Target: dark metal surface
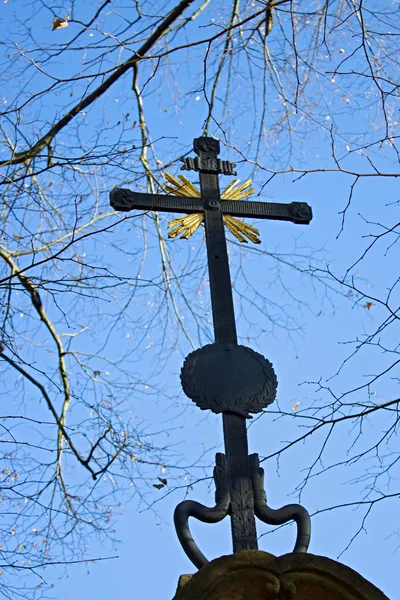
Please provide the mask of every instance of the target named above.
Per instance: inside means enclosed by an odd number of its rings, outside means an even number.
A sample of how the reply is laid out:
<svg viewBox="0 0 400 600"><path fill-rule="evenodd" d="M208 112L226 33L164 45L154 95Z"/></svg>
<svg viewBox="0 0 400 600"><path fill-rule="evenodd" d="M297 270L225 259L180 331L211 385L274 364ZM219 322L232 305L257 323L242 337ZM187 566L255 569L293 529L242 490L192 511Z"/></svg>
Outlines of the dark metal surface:
<svg viewBox="0 0 400 600"><path fill-rule="evenodd" d="M205 214L205 230L214 332L216 344L236 346L237 340L231 282L223 216L221 208L218 172L200 172L200 184ZM231 502L230 509L232 540L234 553L242 549L258 549L254 512L253 492L248 460L246 416L227 411L223 413L224 435L224 442L231 482ZM219 149L219 142L210 138L196 138L194 142L194 150L202 160L216 159ZM206 386L210 379L204 382Z"/></svg>
<svg viewBox="0 0 400 600"><path fill-rule="evenodd" d="M278 509L271 509L267 504L267 499L264 487L264 470L259 467L259 458L257 454L252 454L249 458L250 460L254 494L254 507L256 516L262 521L271 525L281 525L293 520L297 526L297 534L296 541L293 552L307 552L310 541L311 531L311 523L308 511L300 505L296 504L290 504Z"/></svg>
<svg viewBox="0 0 400 600"><path fill-rule="evenodd" d="M245 217L261 219L287 221L297 224L309 224L312 218L311 208L307 203L293 202L288 204L259 202L242 200L223 200L213 206L208 203L214 198L210 195L203 194L203 198L192 198L177 196L168 196L160 194L151 194L139 193L123 188L114 188L110 194L110 204L117 211L125 212L136 209L141 210L150 210L188 214L202 212L206 203L208 208L213 208L220 213L240 217Z"/></svg>
<svg viewBox="0 0 400 600"><path fill-rule="evenodd" d="M204 219L215 342L189 355L184 364L181 376L183 389L200 407L223 413L225 455L217 454L214 475L216 490L216 504L212 509L193 501L184 501L176 507L174 519L178 537L187 555L198 568L208 562L195 543L190 532L188 520L191 516L208 523L215 523L230 515L234 551L257 549L257 536L255 524L255 514L266 523L279 525L293 519L299 528L295 551L305 552L308 546L310 531L308 512L298 505L288 505L276 511L266 506L266 496L263 487L263 470L259 468L258 455L253 455L249 460L246 424L247 413L259 411L274 400L277 382L272 366L264 357L245 347L237 345L233 298L223 218L223 214L264 219L290 221L297 224L308 224L312 218L311 208L305 203L295 202L289 204L220 200L219 174L234 174L234 164L218 159L219 142L212 138L202 137L194 139L194 149L198 158L184 158L182 169L200 171L201 198L194 198L136 193L126 189L115 188L110 195L111 206L118 211L129 211L135 209L182 213L204 213Z"/></svg>
<svg viewBox="0 0 400 600"><path fill-rule="evenodd" d="M260 354L250 348L240 345L214 343L204 346L188 355L181 370L181 379L183 390L202 410L209 409L216 413L231 411L246 417L251 413L259 413L275 400L277 385L277 379L271 363Z"/></svg>
<svg viewBox="0 0 400 600"><path fill-rule="evenodd" d="M206 171L214 171L222 174L235 176L237 174L235 170L236 164L224 160L218 159L214 160L214 159L203 160L198 157L193 158L191 157L186 157L178 159L184 164L181 166L181 170Z"/></svg>
<svg viewBox="0 0 400 600"><path fill-rule="evenodd" d="M256 528L255 524L254 501L251 475L248 457L248 445L246 425L246 421L244 417L235 413L225 412L223 416L223 426L225 450L229 462L231 481L231 489L230 493L231 499L230 511L233 551L238 552L242 550L258 549Z"/></svg>
<svg viewBox="0 0 400 600"><path fill-rule="evenodd" d="M189 517L193 517L205 523L216 523L221 521L227 516L230 506L230 485L228 465L225 454L216 453L216 465L214 469L214 481L216 489L215 499L217 504L212 509L194 501L187 500L180 503L176 508L174 514L174 520L175 526L179 540L186 554L196 567L200 568L209 562L200 550L192 537L189 527L188 521Z"/></svg>
<svg viewBox="0 0 400 600"><path fill-rule="evenodd" d="M246 549L257 549L257 544L249 548L249 540L253 540L256 535L254 520L254 513L264 523L277 526L293 521L297 524L297 534L293 552L302 553L307 552L310 540L311 530L311 524L308 512L301 506L297 504L290 504L278 509L273 509L268 506L264 486L264 470L259 467L259 458L257 454L251 454L245 462L242 457L247 456L247 439L241 434L241 421L234 419L237 423L230 423L231 430L228 442L227 450L236 461L237 465L237 473L243 472L243 476L238 475L232 485L226 456L220 453L216 454L216 466L214 470L214 480L216 488L216 505L211 508L205 506L195 501L183 501L175 508L174 521L179 540L185 552L194 565L199 569L209 562L197 545L191 534L188 521L191 516L203 522L211 524L219 522L225 518L229 513L233 522L236 534L234 538L234 553ZM249 466L251 475L250 482L247 476Z"/></svg>
<svg viewBox="0 0 400 600"><path fill-rule="evenodd" d="M129 189L115 188L110 192L110 203L113 208L118 211L127 212L135 209L140 210L160 210L165 212L186 213L200 212L204 210L203 200L200 198L192 198L176 196L169 196L158 194L149 194L133 192Z"/></svg>

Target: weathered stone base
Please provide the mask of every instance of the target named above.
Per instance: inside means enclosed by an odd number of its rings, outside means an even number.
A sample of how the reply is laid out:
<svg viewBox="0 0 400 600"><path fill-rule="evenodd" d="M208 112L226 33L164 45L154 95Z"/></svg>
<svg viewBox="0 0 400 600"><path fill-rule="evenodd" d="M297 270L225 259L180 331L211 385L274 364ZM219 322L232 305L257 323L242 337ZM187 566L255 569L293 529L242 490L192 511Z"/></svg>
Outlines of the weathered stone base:
<svg viewBox="0 0 400 600"><path fill-rule="evenodd" d="M294 553L278 557L256 550L251 550L215 559L192 576L188 575L181 576L174 600L389 600L381 591L350 568L330 559L310 554Z"/></svg>

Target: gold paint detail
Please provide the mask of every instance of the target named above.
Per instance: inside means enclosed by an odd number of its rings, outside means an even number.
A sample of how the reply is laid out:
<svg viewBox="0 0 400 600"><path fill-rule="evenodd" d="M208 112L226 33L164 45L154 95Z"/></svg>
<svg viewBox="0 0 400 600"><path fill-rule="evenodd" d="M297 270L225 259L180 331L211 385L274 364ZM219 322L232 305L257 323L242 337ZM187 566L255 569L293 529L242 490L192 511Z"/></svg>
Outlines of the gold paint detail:
<svg viewBox="0 0 400 600"><path fill-rule="evenodd" d="M168 225L169 231L168 238L175 238L179 236L184 239L189 239L204 221L204 213L196 213L172 220ZM239 219L230 215L224 215L223 220L225 225L234 236L241 242L247 243L249 240L256 244L260 243L259 230L255 227L246 223ZM165 186L166 190L173 195L198 198L202 196L193 184L182 175L178 175L178 179L165 172L165 178L168 182ZM239 185L240 180L235 180L230 183L221 195L221 200L240 200L254 194L254 190L251 186L252 183L250 179Z"/></svg>

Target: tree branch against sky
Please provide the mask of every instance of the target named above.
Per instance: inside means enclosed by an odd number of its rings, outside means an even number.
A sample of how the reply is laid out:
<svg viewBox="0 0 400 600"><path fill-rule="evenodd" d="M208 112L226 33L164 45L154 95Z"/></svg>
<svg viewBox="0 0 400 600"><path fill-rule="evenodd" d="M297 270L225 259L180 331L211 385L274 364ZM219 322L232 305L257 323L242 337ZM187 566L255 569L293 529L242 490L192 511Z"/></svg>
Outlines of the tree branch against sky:
<svg viewBox="0 0 400 600"><path fill-rule="evenodd" d="M205 133L221 140L223 158L235 162L241 178L252 177L259 196L275 198L291 184L293 199L305 185L321 187L320 228L325 214L323 186L341 186L335 207L339 243L351 230L352 248L334 265L322 246L312 247L301 238L270 245L273 235L259 248L229 242L236 308L242 340L264 352L263 341L267 333L293 347L319 313L353 310L361 329L349 340L328 373L315 373L316 398L291 410L268 411L289 425L292 438L264 456L271 462L301 445L317 441L299 490L318 474L359 464L358 478L364 486L366 512L382 497L393 502L397 467L399 353L397 338L399 307L398 274L389 268L399 235L398 202L393 186L400 174L398 144L399 116L398 4L375 0L250 2L215 0L151 1L73 0L69 3L23 0L3 5L0 79L1 127L0 368L3 382L2 482L3 530L1 592L6 599L38 594L36 565L87 557L84 539L91 533L113 540L112 517L127 492L150 507L168 468L168 483L179 488L182 473L194 480L209 476L213 458L208 451L185 462L185 451L171 443L186 402L161 374L171 372L188 351L212 340L205 255L200 233L188 243L167 241L166 217L152 213L123 217L110 210L108 195L114 185L149 192L165 191L164 171L177 173L180 156L191 153L192 138ZM329 443L348 432L349 443L334 461L329 453ZM366 185L385 190L374 202L362 203ZM26 569L28 590L14 585L16 567ZM376 432L364 437L363 423L379 422ZM156 415L155 406L169 407L168 420Z"/></svg>

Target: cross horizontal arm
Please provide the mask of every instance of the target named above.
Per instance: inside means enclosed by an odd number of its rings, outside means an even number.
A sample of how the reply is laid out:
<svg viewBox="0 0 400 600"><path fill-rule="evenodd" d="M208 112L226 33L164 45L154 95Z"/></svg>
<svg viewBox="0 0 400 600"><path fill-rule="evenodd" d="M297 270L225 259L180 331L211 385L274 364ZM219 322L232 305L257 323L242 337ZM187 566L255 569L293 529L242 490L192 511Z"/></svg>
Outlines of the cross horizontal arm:
<svg viewBox="0 0 400 600"><path fill-rule="evenodd" d="M184 213L186 214L203 212L208 203L207 198L193 198L177 196L170 196L159 194L149 194L133 192L127 189L115 188L110 194L110 203L115 210L128 211L135 209L148 210L156 210L166 212ZM212 199L213 208L220 208L223 214L261 219L290 221L297 224L309 224L312 218L312 211L310 206L304 202L280 203L271 203L240 200L223 200L219 202Z"/></svg>
<svg viewBox="0 0 400 600"><path fill-rule="evenodd" d="M261 219L289 221L298 224L309 224L312 219L312 209L307 203L299 202L292 202L287 204L281 203L273 203L241 200L237 201L234 200L230 201L221 200L221 209L223 213L235 216Z"/></svg>
<svg viewBox="0 0 400 600"><path fill-rule="evenodd" d="M122 211L128 211L136 209L141 210L153 210L166 212L183 213L196 213L204 211L204 204L202 198L195 198L175 196L170 196L159 194L151 194L131 192L129 189L115 188L110 192L110 204L115 210Z"/></svg>

